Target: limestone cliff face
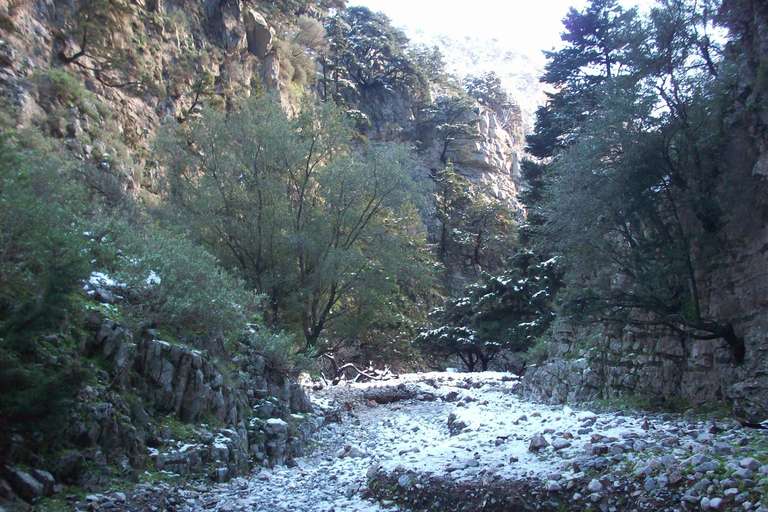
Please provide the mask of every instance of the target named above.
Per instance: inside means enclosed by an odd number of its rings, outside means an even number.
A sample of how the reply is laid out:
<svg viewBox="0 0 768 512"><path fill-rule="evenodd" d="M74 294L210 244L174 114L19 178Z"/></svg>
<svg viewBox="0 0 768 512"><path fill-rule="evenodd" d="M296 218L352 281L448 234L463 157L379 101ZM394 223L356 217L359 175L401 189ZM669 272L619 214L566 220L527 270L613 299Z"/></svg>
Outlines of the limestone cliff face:
<svg viewBox="0 0 768 512"><path fill-rule="evenodd" d="M515 126L505 129L495 113L491 110L478 105L478 120L476 127L480 136L477 141L462 141L452 153L458 170L474 183L482 184L492 197L508 202L516 211L521 212L523 208L518 199L518 190L522 182L519 164L522 151L522 126Z"/></svg>
<svg viewBox="0 0 768 512"><path fill-rule="evenodd" d="M93 50L94 42L89 43L86 54L68 64L64 56L74 56L83 48L75 6L72 2L16 1L0 0L0 12L7 21L0 29L0 92L6 117L2 124L18 128L38 125L45 134L64 140L77 158L98 166L107 161L111 174L119 179L124 192L135 192L152 184L151 145L158 127L167 118L183 119L204 103L225 107L234 98L250 95L254 83L262 82L270 90L279 92L290 86L280 76L280 63L276 58L273 44L276 26L283 21L251 4L238 0L213 0L193 4L171 0L127 3L130 11L102 36L100 52ZM206 74L212 78L210 85L204 87ZM93 69L107 69L101 76ZM149 176L143 176L139 169L145 169Z"/></svg>

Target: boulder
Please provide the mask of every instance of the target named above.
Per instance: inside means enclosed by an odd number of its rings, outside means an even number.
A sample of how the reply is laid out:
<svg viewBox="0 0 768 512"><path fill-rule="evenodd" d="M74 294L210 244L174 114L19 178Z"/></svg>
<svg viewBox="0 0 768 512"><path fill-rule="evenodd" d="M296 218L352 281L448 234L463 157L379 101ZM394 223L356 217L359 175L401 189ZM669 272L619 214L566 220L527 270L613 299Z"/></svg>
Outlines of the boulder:
<svg viewBox="0 0 768 512"><path fill-rule="evenodd" d="M546 440L543 435L539 434L535 434L532 438L529 444L528 451L531 452L537 452L541 449L550 445Z"/></svg>
<svg viewBox="0 0 768 512"><path fill-rule="evenodd" d="M33 478L43 485L43 494L46 496L50 496L54 494L54 490L55 480L52 474L46 471L39 469L34 468L30 472Z"/></svg>
<svg viewBox="0 0 768 512"><path fill-rule="evenodd" d="M22 498L27 501L33 501L43 496L45 489L43 484L38 481L29 474L17 468L8 467L3 471L4 475L15 492Z"/></svg>
<svg viewBox="0 0 768 512"><path fill-rule="evenodd" d="M247 42L249 52L262 60L272 49L272 42L274 31L269 25L263 16L252 8L247 8L244 14L245 31Z"/></svg>

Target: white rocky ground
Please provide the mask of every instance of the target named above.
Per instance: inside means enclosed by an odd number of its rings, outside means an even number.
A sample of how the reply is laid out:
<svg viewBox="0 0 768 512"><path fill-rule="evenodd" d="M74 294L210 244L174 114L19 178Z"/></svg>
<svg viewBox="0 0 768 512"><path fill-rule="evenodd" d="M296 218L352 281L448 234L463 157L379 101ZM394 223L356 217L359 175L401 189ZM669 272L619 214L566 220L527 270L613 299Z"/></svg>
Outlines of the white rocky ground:
<svg viewBox="0 0 768 512"><path fill-rule="evenodd" d="M544 510L738 510L768 511L767 431L744 429L734 422L723 423L652 414L595 413L575 408L523 402L514 392L516 382L509 374L489 373L476 374L438 373L403 376L391 381L336 386L313 392L312 400L327 413L328 421L318 434L317 444L290 466L256 470L250 478L239 478L225 484L139 485L123 505L110 494L90 497L103 508L185 511L315 511L322 512L402 510L519 510L537 506Z"/></svg>

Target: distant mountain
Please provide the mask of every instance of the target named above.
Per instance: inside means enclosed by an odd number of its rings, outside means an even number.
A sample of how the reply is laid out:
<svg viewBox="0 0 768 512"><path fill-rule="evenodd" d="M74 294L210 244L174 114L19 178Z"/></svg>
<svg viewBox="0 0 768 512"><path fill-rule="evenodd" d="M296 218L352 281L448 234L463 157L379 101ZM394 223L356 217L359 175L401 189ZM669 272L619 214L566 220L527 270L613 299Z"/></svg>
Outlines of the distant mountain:
<svg viewBox="0 0 768 512"><path fill-rule="evenodd" d="M513 99L520 105L524 113L526 134L532 131L536 108L546 100L544 85L539 82L539 78L544 72L543 66L535 58L518 52L496 39L484 40L469 37L457 38L444 35L433 35L420 30L408 31L408 35L413 43L440 47L448 72L460 78L470 75L478 76L489 71L495 71Z"/></svg>

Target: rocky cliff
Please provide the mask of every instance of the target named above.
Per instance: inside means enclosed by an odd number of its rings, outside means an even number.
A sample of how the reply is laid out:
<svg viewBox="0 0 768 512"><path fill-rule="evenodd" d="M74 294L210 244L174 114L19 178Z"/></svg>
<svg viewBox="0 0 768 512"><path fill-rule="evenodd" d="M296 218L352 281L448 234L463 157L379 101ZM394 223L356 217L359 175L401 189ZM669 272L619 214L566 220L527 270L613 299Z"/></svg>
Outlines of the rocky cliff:
<svg viewBox="0 0 768 512"><path fill-rule="evenodd" d="M728 143L724 159L728 168L714 193L723 210L717 214L717 228L703 235L718 241L717 252L700 255L702 269L697 277L703 283L704 309L710 318L731 319L736 337L744 341L745 355L743 363L737 359L723 339L701 340L687 338L662 329L639 329L634 327L589 329L561 324L549 348L549 360L529 370L524 383L528 396L556 402L586 398L635 397L671 407L719 405L732 406L736 415L751 422L760 422L768 418L768 341L766 337L768 303L764 292L768 284L766 210L765 164L766 158L766 108L765 65L768 55L764 29L768 24L768 11L762 2L737 0L723 3L719 21L731 29L734 39L727 47L726 56L738 69L727 84L736 99L726 108L721 134Z"/></svg>

